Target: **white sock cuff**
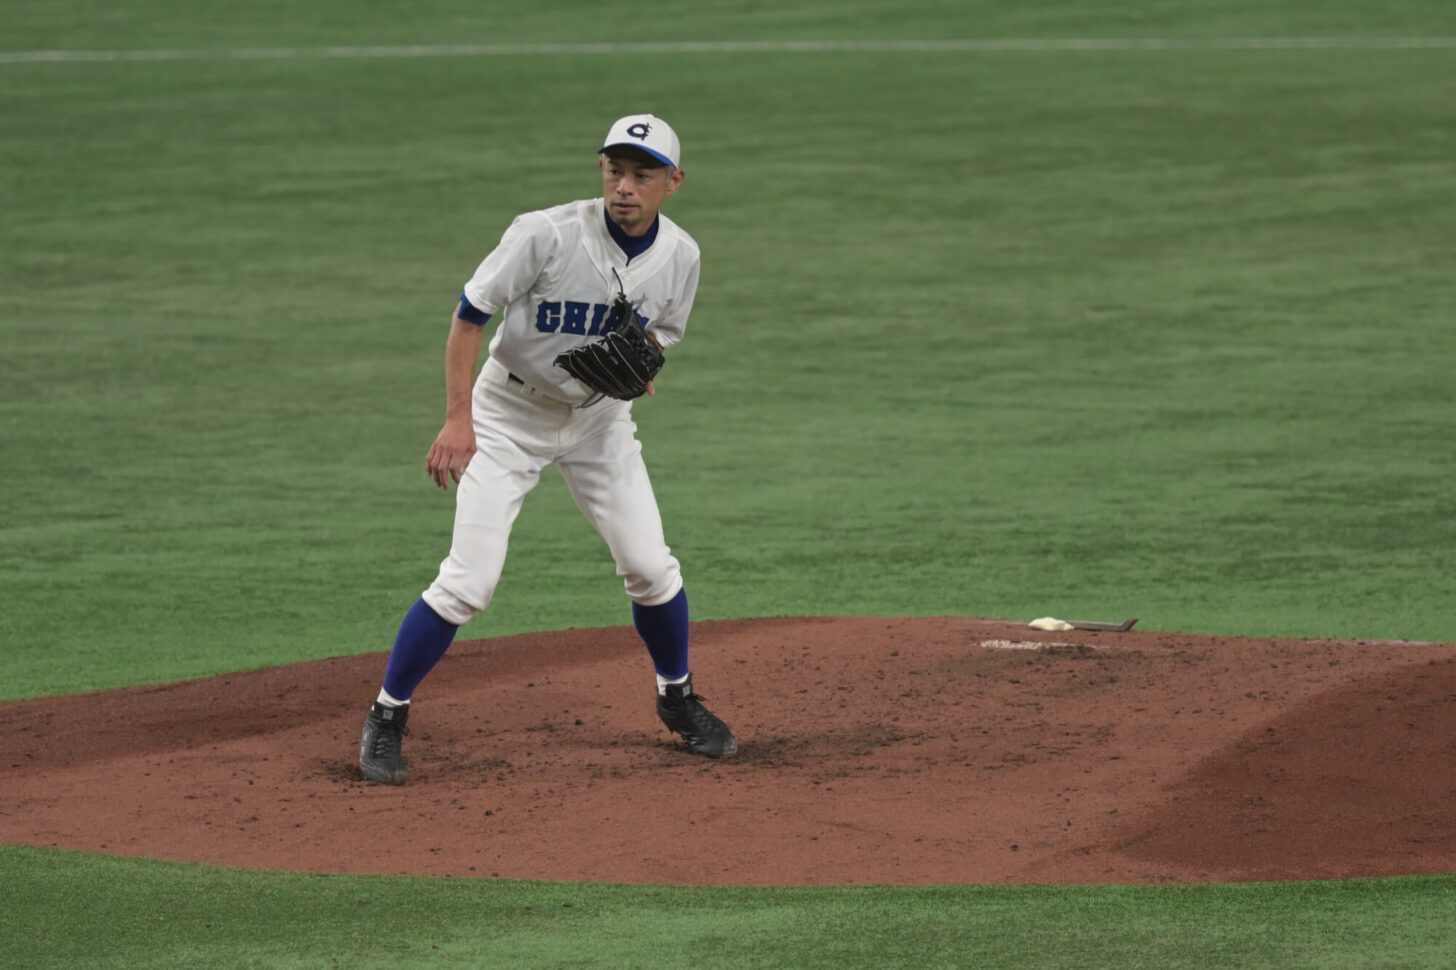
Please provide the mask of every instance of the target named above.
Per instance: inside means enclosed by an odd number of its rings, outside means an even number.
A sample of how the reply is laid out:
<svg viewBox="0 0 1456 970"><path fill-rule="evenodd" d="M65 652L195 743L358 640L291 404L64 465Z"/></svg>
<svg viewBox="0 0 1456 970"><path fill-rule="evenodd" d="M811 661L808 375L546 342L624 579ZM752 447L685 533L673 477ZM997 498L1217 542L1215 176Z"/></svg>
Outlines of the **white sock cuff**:
<svg viewBox="0 0 1456 970"><path fill-rule="evenodd" d="M401 707L410 704L409 700L400 700L393 697L381 688L376 702L389 707Z"/></svg>
<svg viewBox="0 0 1456 970"><path fill-rule="evenodd" d="M670 680L659 675L656 676L657 685L659 693L664 693L667 686L672 685L680 685L686 683L690 677L690 673L680 678L676 679Z"/></svg>

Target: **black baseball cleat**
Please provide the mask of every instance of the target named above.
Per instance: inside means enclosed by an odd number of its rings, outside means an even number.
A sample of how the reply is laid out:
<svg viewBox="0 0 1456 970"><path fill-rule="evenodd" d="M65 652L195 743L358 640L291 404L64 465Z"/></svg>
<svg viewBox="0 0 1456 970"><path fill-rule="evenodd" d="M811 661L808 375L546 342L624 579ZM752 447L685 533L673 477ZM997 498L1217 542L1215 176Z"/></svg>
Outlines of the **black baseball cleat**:
<svg viewBox="0 0 1456 970"><path fill-rule="evenodd" d="M659 690L656 703L658 716L667 728L681 736L694 753L713 758L723 758L733 756L737 750L736 740L727 726L703 705L703 698L693 693L691 677L685 683L665 686L665 692Z"/></svg>
<svg viewBox="0 0 1456 970"><path fill-rule="evenodd" d="M371 708L366 718L359 746L359 768L365 778L379 783L397 785L406 782L407 766L402 754L402 736L407 733L406 725L410 706L391 707L376 702Z"/></svg>

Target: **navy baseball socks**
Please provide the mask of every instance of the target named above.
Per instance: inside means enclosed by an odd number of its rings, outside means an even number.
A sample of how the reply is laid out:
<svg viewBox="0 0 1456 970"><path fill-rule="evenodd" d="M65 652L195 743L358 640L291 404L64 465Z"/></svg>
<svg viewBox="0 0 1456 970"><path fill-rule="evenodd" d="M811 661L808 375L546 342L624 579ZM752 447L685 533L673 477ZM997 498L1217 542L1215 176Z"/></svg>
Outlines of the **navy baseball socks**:
<svg viewBox="0 0 1456 970"><path fill-rule="evenodd" d="M408 767L402 753L402 737L408 733L409 700L414 690L445 653L459 629L442 618L421 599L411 607L401 624L388 661L382 689L366 717L359 748L359 769L366 779L385 784L404 784ZM731 757L737 750L736 740L727 726L703 705L704 698L694 693L688 667L688 609L685 591L680 591L670 602L652 608L633 603L633 621L651 656L657 676L656 713L667 728L682 737L694 753L713 758Z"/></svg>
<svg viewBox="0 0 1456 970"><path fill-rule="evenodd" d="M693 752L711 758L729 757L737 752L736 740L727 726L704 706L702 697L694 693L687 662L688 646L688 609L685 591L681 589L672 600L655 608L633 603L634 623L652 658L657 674L657 690L656 707L659 718L667 728L681 736Z"/></svg>
<svg viewBox="0 0 1456 970"><path fill-rule="evenodd" d="M407 766L402 754L402 737L406 734L410 698L414 690L447 650L459 628L440 617L421 599L412 606L402 622L390 655L380 695L366 717L359 748L359 769L366 779L386 784L403 784L407 776Z"/></svg>
<svg viewBox="0 0 1456 970"><path fill-rule="evenodd" d="M689 613L685 590L681 588L672 599L661 605L649 607L633 602L632 607L633 622L651 657L657 674L659 689L669 683L681 683L687 678L689 671L688 665Z"/></svg>

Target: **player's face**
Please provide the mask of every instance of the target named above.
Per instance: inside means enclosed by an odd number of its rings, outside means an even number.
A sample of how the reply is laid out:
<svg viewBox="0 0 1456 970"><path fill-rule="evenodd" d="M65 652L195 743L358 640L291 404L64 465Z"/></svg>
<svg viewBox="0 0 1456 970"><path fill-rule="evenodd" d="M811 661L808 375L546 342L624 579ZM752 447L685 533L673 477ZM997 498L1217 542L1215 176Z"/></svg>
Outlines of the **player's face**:
<svg viewBox="0 0 1456 970"><path fill-rule="evenodd" d="M603 180L603 198L608 212L614 221L631 236L641 236L650 228L666 197L676 192L684 177L682 170L658 166L650 167L631 159L601 156L600 163Z"/></svg>

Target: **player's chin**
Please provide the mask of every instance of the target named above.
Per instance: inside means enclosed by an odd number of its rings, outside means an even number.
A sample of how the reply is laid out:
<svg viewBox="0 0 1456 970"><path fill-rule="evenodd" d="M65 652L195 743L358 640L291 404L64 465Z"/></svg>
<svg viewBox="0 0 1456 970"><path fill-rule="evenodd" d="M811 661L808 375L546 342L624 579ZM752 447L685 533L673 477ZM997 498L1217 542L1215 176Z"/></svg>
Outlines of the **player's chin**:
<svg viewBox="0 0 1456 970"><path fill-rule="evenodd" d="M629 205L614 204L609 207L614 220L623 225L634 223L640 220L640 207Z"/></svg>

